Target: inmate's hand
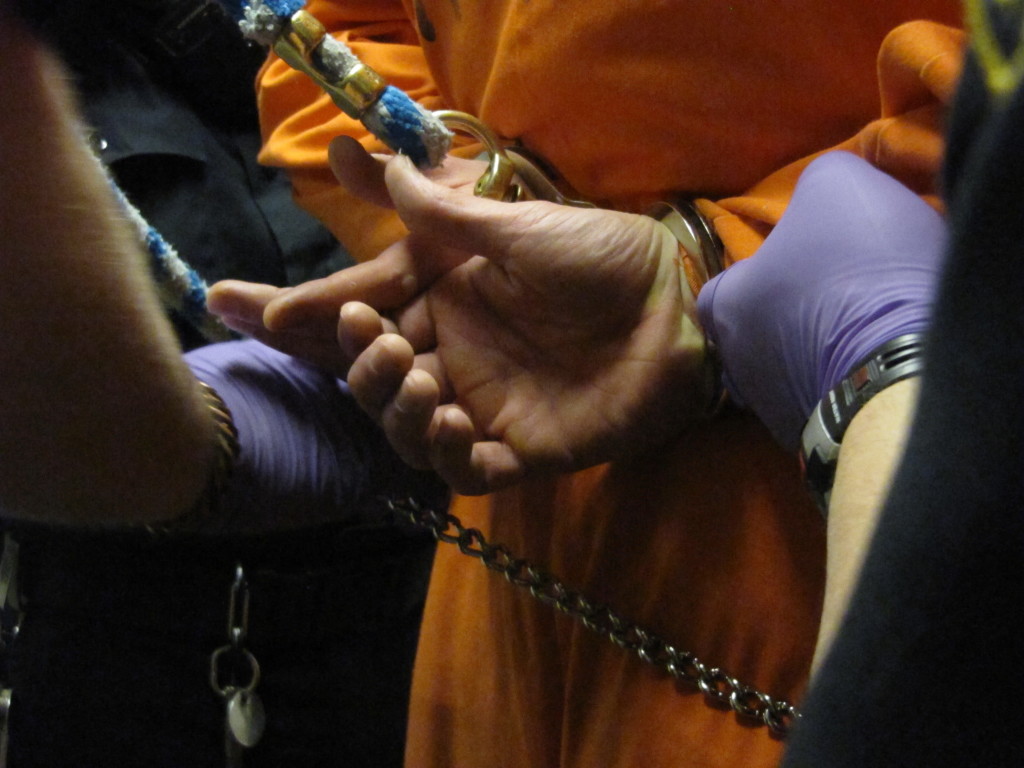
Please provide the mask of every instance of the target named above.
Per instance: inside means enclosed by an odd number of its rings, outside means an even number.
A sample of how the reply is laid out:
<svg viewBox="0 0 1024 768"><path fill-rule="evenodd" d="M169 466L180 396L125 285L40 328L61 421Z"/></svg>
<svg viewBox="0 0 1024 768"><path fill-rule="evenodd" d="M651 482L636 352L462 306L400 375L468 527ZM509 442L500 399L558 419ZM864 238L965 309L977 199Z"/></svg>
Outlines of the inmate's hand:
<svg viewBox="0 0 1024 768"><path fill-rule="evenodd" d="M401 157L388 164L387 183L400 214L433 262L458 263L394 316L399 334L378 337L354 363L348 380L357 399L382 424L396 449L415 466L432 466L459 491L480 493L518 480L531 469L571 469L608 459L675 431L706 404L702 337L687 312L692 308L675 263L677 245L669 233L649 218L606 211L574 209L541 202L506 204L483 200L429 181ZM354 348L368 338L377 314L365 305L346 306L341 315L340 337Z"/></svg>
<svg viewBox="0 0 1024 768"><path fill-rule="evenodd" d="M711 399L702 336L691 318L695 307L676 266L677 245L668 231L649 218L607 211L575 209L537 201L508 204L474 198L466 184L439 183L423 176L404 158L395 158L386 165L387 192L412 235L379 257L404 268L382 270L382 281L364 280L372 263L351 269L360 280L336 289L332 295L366 302L346 304L341 314L320 296L305 306L289 291L281 314L270 301L265 312L277 326L268 341L280 339L282 316L294 339L294 318L313 326L333 316L343 351L357 357L348 377L352 390L366 410L382 424L396 450L415 467L433 467L460 492L483 492L515 482L531 471L575 469L618 456L675 433ZM394 310L382 319L375 309Z"/></svg>
<svg viewBox="0 0 1024 768"><path fill-rule="evenodd" d="M795 450L802 429L817 402L875 348L899 335L926 330L945 242L945 226L939 215L914 193L857 156L836 151L818 158L803 172L785 215L757 253L710 281L701 292L698 304L703 327L720 352L724 368L724 383L735 399L748 406L763 420L783 446Z"/></svg>
<svg viewBox="0 0 1024 768"><path fill-rule="evenodd" d="M646 217L599 210L576 209L543 202L497 203L443 187L420 175L405 158L390 161L386 180L396 207L432 263L458 263L394 316L399 335L381 335L355 360L348 379L363 408L382 423L393 445L413 466L432 466L458 490L469 493L486 491L517 481L532 469L566 470L594 464L665 438L702 410L709 400L702 335L691 319L692 299L679 277L676 242L665 228ZM344 307L338 334L349 347L357 347L379 330L377 314L365 304Z"/></svg>
<svg viewBox="0 0 1024 768"><path fill-rule="evenodd" d="M364 301L379 310L397 310L429 286L435 279L458 263L442 258L433 249L422 247L418 237L414 236L401 241L369 261L322 278L287 288L228 280L217 283L209 290L208 305L230 327L276 348L315 363L341 377L346 376L351 362L361 350L338 346L338 316L341 306L349 300ZM384 172L389 156L368 154L354 139L345 136L334 139L330 148L331 166L342 185L352 194L382 207L394 208L385 182ZM470 192L486 165L482 162L449 157L441 167L427 171L431 178L448 188ZM466 260L464 254L448 254L457 259Z"/></svg>

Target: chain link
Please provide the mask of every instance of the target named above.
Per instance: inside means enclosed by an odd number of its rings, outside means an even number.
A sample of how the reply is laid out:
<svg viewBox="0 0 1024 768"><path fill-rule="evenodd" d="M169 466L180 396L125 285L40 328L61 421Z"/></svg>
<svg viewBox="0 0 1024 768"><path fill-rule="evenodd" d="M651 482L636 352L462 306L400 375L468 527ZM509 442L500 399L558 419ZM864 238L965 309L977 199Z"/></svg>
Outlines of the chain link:
<svg viewBox="0 0 1024 768"><path fill-rule="evenodd" d="M712 706L732 711L739 716L766 727L775 735L784 738L800 715L796 707L740 682L718 667L709 667L690 652L681 651L651 632L624 619L608 607L594 603L528 561L516 557L503 545L490 543L479 529L465 527L455 515L420 505L414 498L386 500L391 511L431 530L436 540L457 546L462 553L479 560L488 568L501 574L514 585L528 590L533 597L553 607L627 651L635 652L641 660L668 673L673 679L697 687Z"/></svg>
<svg viewBox="0 0 1024 768"><path fill-rule="evenodd" d="M260 682L261 672L259 662L245 644L248 631L250 594L248 582L242 564L237 564L230 591L227 626L228 643L217 648L210 656L210 669L209 678L212 689L221 697L227 699L237 690L244 690L251 694ZM237 684L235 678L238 671L248 669L249 681L245 686ZM226 666L230 674L225 675L223 668ZM225 665L225 659L235 664ZM228 683L221 683L224 678L229 679Z"/></svg>

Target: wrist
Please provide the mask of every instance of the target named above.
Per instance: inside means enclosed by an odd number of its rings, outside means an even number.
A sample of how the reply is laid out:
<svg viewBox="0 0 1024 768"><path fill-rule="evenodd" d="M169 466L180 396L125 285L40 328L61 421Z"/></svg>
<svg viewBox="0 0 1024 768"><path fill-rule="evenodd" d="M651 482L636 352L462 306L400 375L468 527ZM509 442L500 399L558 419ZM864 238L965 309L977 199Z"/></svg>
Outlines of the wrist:
<svg viewBox="0 0 1024 768"><path fill-rule="evenodd" d="M924 334L914 333L900 336L882 344L851 368L846 377L830 390L814 409L803 430L801 438L800 455L806 481L819 506L826 516L842 442L848 428L862 408L876 395L896 383L920 374L923 367Z"/></svg>
<svg viewBox="0 0 1024 768"><path fill-rule="evenodd" d="M158 534L195 533L208 529L213 524L222 529L227 529L227 521L216 520L223 495L231 478L240 449L238 434L230 409L214 388L200 380L198 384L206 414L212 425L214 454L204 487L198 499L182 513L170 519L145 525L148 531Z"/></svg>
<svg viewBox="0 0 1024 768"><path fill-rule="evenodd" d="M876 526L911 428L919 381L911 378L896 383L873 397L853 419L843 441L831 499L827 528L826 582L819 635L811 671L820 667L839 628L871 543Z"/></svg>
<svg viewBox="0 0 1024 768"><path fill-rule="evenodd" d="M666 229L672 236L673 262L680 278L682 292L688 298L686 322L691 319L694 327L703 335L696 310L695 299L703 286L723 270L723 247L712 226L689 201L678 200L673 202L659 201L646 213ZM722 364L714 345L705 339L703 372L704 376L705 406L702 414L709 418L718 414L727 400L727 394L722 382Z"/></svg>
<svg viewBox="0 0 1024 768"><path fill-rule="evenodd" d="M693 295L697 296L705 283L723 270L723 246L712 226L689 201L679 200L673 202L659 201L646 214L666 227L673 236L677 245L677 265L682 271Z"/></svg>

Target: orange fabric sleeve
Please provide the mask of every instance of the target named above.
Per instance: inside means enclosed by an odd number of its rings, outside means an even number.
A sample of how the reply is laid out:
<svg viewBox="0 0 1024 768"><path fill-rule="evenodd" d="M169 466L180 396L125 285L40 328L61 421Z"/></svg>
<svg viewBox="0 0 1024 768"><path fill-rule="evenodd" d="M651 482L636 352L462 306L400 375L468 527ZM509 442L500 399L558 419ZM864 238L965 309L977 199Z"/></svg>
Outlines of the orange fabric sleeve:
<svg viewBox="0 0 1024 768"><path fill-rule="evenodd" d="M406 232L395 214L385 214L378 208L347 194L338 184L328 166L327 151L330 140L339 135L353 136L370 151L384 151L385 147L357 121L347 116L306 76L294 70L277 57L272 55L258 77L257 84L264 144L259 160L264 164L288 168L297 202L326 224L357 261L370 259ZM427 109L438 109L441 101L415 32L400 1L356 0L341 4L328 0L311 0L306 8L337 38L346 44L358 58Z"/></svg>
<svg viewBox="0 0 1024 768"><path fill-rule="evenodd" d="M932 205L941 209L938 193L938 175L943 153L944 113L953 96L961 69L965 39L964 31L931 22L917 21L898 26L886 37L878 56L878 77L883 114L846 141L830 149L843 149L859 155L921 194ZM696 201L702 213L712 221L725 247L727 265L752 255L783 214L800 173L820 152L788 165L773 173L742 195L715 201L705 199Z"/></svg>

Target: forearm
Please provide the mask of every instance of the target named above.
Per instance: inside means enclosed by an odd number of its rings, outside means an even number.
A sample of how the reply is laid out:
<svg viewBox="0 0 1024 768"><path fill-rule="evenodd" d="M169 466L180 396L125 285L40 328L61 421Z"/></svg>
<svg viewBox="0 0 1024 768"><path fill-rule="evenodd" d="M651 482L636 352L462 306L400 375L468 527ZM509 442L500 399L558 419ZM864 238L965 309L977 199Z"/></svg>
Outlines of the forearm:
<svg viewBox="0 0 1024 768"><path fill-rule="evenodd" d="M887 388L871 399L856 416L844 436L829 507L827 539L827 577L821 624L813 665L815 671L822 663L838 630L861 570L876 524L905 445L917 396L918 382L916 378L901 381Z"/></svg>
<svg viewBox="0 0 1024 768"><path fill-rule="evenodd" d="M102 173L81 140L61 68L10 19L0 17L0 100L8 107L0 120L0 188L5 199L0 211L0 424L0 505L5 515L80 524L164 519L184 510L201 494L213 456L213 425L154 296L140 247L121 217Z"/></svg>

